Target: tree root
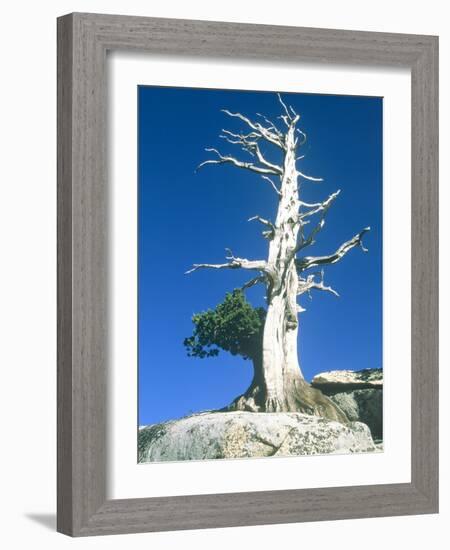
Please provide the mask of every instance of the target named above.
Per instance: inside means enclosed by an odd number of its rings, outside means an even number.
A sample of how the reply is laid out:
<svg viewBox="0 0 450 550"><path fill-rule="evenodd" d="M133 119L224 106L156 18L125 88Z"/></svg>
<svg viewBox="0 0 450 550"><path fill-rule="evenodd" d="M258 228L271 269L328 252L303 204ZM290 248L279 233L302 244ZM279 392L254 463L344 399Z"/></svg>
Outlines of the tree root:
<svg viewBox="0 0 450 550"><path fill-rule="evenodd" d="M311 387L305 380L300 383L292 384L286 392L280 397L267 396L265 389L262 385L251 385L247 392L239 396L229 405L220 410L222 411L270 412L298 412L337 421L344 424L348 422L348 418L342 410L318 389Z"/></svg>

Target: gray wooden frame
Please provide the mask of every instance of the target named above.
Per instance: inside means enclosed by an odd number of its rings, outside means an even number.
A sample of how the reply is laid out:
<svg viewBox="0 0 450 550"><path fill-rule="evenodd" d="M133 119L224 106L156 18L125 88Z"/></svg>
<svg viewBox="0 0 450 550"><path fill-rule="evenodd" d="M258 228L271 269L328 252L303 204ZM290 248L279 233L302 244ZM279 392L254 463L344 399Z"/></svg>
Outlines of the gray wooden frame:
<svg viewBox="0 0 450 550"><path fill-rule="evenodd" d="M283 523L381 516L434 513L438 511L438 75L438 37L379 33L75 13L58 18L58 491L57 530L73 536ZM108 187L106 167L106 51L125 49L148 53L328 63L401 66L410 68L412 73L412 476L411 483L118 500L106 500L106 395L108 352L107 252L108 248Z"/></svg>

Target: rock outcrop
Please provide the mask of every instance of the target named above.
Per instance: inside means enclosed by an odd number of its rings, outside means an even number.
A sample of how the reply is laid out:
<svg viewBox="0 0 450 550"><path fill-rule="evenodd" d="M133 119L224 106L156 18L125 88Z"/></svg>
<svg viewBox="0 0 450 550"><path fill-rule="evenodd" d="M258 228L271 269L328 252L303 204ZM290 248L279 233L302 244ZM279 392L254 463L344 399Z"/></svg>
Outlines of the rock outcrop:
<svg viewBox="0 0 450 550"><path fill-rule="evenodd" d="M367 426L360 422L352 422L345 425L338 422L300 413L256 413L237 411L239 412L212 412L202 413L176 420L144 427L139 430L139 463L151 462L252 457L287 456L373 452L377 450Z"/></svg>
<svg viewBox="0 0 450 550"><path fill-rule="evenodd" d="M383 438L383 420L382 416L383 404L383 373L381 369L365 369L358 371L351 371L347 370L324 372L315 376L312 381L312 386L319 389L333 401L347 416L350 421L359 421L368 425L374 439L378 440Z"/></svg>
<svg viewBox="0 0 450 550"><path fill-rule="evenodd" d="M344 390L347 391L359 389L382 389L383 385L383 373L382 369L364 369L359 371L343 370L339 370L324 372L314 376L311 385L319 389L327 395L340 392Z"/></svg>

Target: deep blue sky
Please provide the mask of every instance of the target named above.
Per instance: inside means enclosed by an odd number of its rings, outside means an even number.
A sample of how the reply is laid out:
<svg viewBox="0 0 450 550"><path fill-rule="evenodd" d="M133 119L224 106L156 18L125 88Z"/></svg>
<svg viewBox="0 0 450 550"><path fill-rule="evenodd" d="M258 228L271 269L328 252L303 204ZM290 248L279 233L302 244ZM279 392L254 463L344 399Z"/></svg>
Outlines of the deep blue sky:
<svg viewBox="0 0 450 550"><path fill-rule="evenodd" d="M201 270L190 275L184 273L194 263L222 263L227 246L238 256L256 259L266 257L268 242L261 237L259 224L245 221L255 214L274 219L277 201L269 184L255 174L226 165L207 166L195 174L195 166L212 155L203 149L210 146L243 159L244 152L218 138L222 128L238 131L246 128L241 122L222 113L223 108L244 113L253 118L259 112L274 120L281 112L275 93L139 86L138 90L139 158L139 424L148 424L182 416L192 412L226 405L247 388L252 378L251 363L223 352L216 358L199 359L187 357L183 344L184 338L192 333L192 314L213 307L223 300L225 293L249 280L249 273L236 270ZM355 369L381 367L382 347L382 98L284 93L283 97L301 116L300 126L309 138L299 152L307 155L297 166L305 173L325 179L323 183L302 182L301 198L306 201L321 201L340 187L341 193L328 213L325 226L314 245L307 250L306 255L329 253L369 224L373 230L364 238L369 254L355 248L339 263L325 268L325 282L340 292L340 299L327 293L315 292L312 301L304 297L301 303L308 310L300 316L299 347L300 364L307 381L318 372L335 369ZM263 304L261 286L247 291L247 297L255 305ZM269 146L262 151L276 159Z"/></svg>

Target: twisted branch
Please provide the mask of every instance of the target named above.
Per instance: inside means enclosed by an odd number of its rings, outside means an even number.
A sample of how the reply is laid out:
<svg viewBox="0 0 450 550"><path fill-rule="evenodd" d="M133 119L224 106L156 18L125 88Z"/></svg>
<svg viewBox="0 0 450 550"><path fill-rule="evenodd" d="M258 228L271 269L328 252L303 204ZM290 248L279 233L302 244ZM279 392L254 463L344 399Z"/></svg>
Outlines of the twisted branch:
<svg viewBox="0 0 450 550"><path fill-rule="evenodd" d="M335 263L339 261L353 248L357 246L360 246L364 253L369 251L363 246L362 239L363 235L371 229L367 227L348 241L344 243L332 254L325 256L312 257L312 256L300 258L296 260L296 266L300 272L315 266Z"/></svg>
<svg viewBox="0 0 450 550"><path fill-rule="evenodd" d="M337 198L341 191L339 190L329 196L326 200L321 203L312 203L314 204L302 202L299 204L307 208L312 208L309 211L300 213L300 218L303 219L307 217L312 216L318 213L323 212L322 218L323 217L334 201Z"/></svg>
<svg viewBox="0 0 450 550"><path fill-rule="evenodd" d="M260 113L256 113L256 115L260 117L269 125L268 128L270 130L274 130L277 135L278 135L280 139L283 139L284 137L282 133L273 122L264 115Z"/></svg>
<svg viewBox="0 0 450 550"><path fill-rule="evenodd" d="M260 123L251 121L251 120L240 113L233 113L226 109L221 110L228 116L238 118L244 122L253 130L257 133L263 138L267 141L275 145L283 150L287 149L286 148L284 143L284 139L281 133L280 134L272 132L270 129L265 127Z"/></svg>
<svg viewBox="0 0 450 550"><path fill-rule="evenodd" d="M317 273L313 273L309 275L305 278L299 277L298 282L298 289L297 294L299 295L303 294L307 292L312 299L310 292L312 289L317 290L329 292L339 298L339 294L330 286L325 286L324 281L324 273L323 268L320 272L321 278L319 282L315 280Z"/></svg>
<svg viewBox="0 0 450 550"><path fill-rule="evenodd" d="M249 217L248 221L254 221L254 220L258 221L269 228L268 230L262 232L263 237L267 239L271 239L275 236L276 228L274 224L270 221L263 218L259 216L254 216L250 218Z"/></svg>
<svg viewBox="0 0 450 550"><path fill-rule="evenodd" d="M257 284L266 282L266 277L265 275L261 275L252 279L246 283L241 287L242 292L243 291L256 285Z"/></svg>
<svg viewBox="0 0 450 550"><path fill-rule="evenodd" d="M258 221L262 224L267 226L270 227L271 230L275 231L275 227L273 223L272 222L257 215L248 219L248 221Z"/></svg>
<svg viewBox="0 0 450 550"><path fill-rule="evenodd" d="M317 213L322 212L322 216L317 224L306 239L303 239L303 234L297 246L294 251L294 254L307 247L315 243L315 238L317 234L321 231L325 224L325 217L328 211L332 204L339 194L341 190L338 190L327 198L324 202L308 206L314 206L315 208L305 213L299 213L299 220L301 224L308 223L303 221L305 217L311 216ZM306 203L302 203L300 204L306 205Z"/></svg>

